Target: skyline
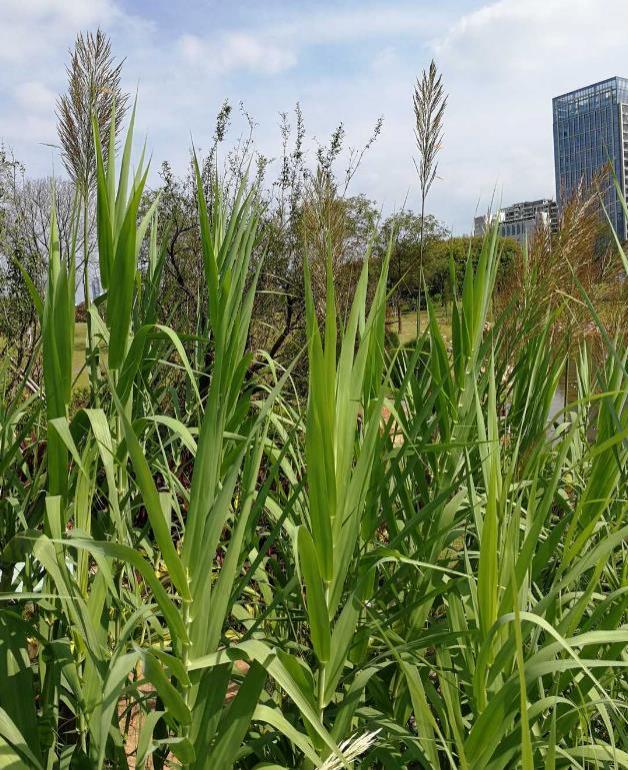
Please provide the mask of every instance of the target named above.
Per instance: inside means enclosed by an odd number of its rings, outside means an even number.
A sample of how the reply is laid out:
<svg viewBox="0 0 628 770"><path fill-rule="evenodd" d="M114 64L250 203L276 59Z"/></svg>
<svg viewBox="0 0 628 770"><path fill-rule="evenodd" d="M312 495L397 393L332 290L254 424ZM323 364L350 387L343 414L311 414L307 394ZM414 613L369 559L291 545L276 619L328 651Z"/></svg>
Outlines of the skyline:
<svg viewBox="0 0 628 770"><path fill-rule="evenodd" d="M33 176L63 172L58 154L45 144L56 142L54 107L56 95L65 88L65 66L76 32L100 26L110 35L116 57L125 58L124 85L130 92L138 91L138 139L146 136L152 155L153 183L162 160L170 160L178 173L185 169L191 135L197 145L206 146L220 105L226 97L236 109L240 99L256 122L256 143L264 154L277 157L279 146L279 113L301 102L308 136L324 141L341 120L345 125L348 145L363 145L381 113L384 117L383 130L352 183L351 193L364 193L388 213L404 203L416 211L418 203L411 95L415 77L433 56L442 71L449 100L439 172L427 208L456 233L471 231L475 213L485 213L495 192L496 204L555 196L552 136L552 98L616 75L626 75L623 32L628 24L628 4L609 0L602 20L595 0L540 0L481 2L453 0L436 9L425 3L295 3L272 0L259 9L248 0L227 11L217 3L194 0L174 8L163 1L98 0L80 5L70 0L5 0L0 8L0 137Z"/></svg>

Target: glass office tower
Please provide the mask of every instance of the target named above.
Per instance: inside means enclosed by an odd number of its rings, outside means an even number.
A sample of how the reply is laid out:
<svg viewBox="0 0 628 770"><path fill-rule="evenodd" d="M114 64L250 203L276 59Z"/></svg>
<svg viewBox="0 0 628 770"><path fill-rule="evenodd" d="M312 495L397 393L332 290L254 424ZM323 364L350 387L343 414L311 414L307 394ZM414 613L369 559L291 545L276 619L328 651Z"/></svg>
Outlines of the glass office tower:
<svg viewBox="0 0 628 770"><path fill-rule="evenodd" d="M590 183L595 174L610 162L625 197L628 172L628 79L615 77L557 97L553 98L553 122L556 192L559 209L564 205L580 182ZM624 240L628 237L627 224L622 207L611 180L605 187L604 202L610 218L620 238Z"/></svg>

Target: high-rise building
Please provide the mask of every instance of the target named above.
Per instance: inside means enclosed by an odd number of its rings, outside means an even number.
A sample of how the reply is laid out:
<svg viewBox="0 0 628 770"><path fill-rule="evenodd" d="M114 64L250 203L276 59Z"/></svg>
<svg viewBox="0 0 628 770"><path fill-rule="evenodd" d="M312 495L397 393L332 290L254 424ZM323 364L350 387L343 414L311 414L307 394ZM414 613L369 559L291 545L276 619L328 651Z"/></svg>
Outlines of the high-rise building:
<svg viewBox="0 0 628 770"><path fill-rule="evenodd" d="M563 207L580 183L589 184L604 167L610 164L618 180L622 193L625 198L628 173L628 79L616 77L553 98L553 122L556 192L559 209ZM626 219L612 179L604 184L604 204L614 228L624 241L628 236Z"/></svg>
<svg viewBox="0 0 628 770"><path fill-rule="evenodd" d="M533 237L538 228L543 227L555 232L558 227L558 214L556 202L549 199L534 200L516 203L487 215L476 217L474 221L474 235L483 235L489 226L497 220L499 224L499 231L501 236L515 239L522 245L531 243Z"/></svg>

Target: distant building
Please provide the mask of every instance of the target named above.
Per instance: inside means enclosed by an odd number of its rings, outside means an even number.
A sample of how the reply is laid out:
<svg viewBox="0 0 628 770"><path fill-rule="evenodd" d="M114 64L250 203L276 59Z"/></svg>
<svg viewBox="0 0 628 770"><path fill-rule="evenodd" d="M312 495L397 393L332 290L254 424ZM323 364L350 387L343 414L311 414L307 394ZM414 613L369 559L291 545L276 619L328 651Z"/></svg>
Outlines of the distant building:
<svg viewBox="0 0 628 770"><path fill-rule="evenodd" d="M497 220L501 222L503 221L503 213L501 210L487 214L474 217L474 236L483 236L487 231L495 222Z"/></svg>
<svg viewBox="0 0 628 770"><path fill-rule="evenodd" d="M99 276L95 275L91 277L91 299L99 298L102 293L102 289L101 282Z"/></svg>
<svg viewBox="0 0 628 770"><path fill-rule="evenodd" d="M501 236L515 239L522 245L530 242L539 227L548 228L554 233L558 227L558 211L556 203L549 199L540 199L535 201L520 202L499 210L492 214L476 217L474 221L474 235L483 235L489 226L497 220L499 224L499 231Z"/></svg>
<svg viewBox="0 0 628 770"><path fill-rule="evenodd" d="M559 209L563 207L580 183L588 184L609 162L617 177L622 193L625 198L628 172L628 79L616 77L553 98L553 122L556 192ZM611 180L605 187L604 204L614 227L622 241L627 238L627 223L621 203Z"/></svg>

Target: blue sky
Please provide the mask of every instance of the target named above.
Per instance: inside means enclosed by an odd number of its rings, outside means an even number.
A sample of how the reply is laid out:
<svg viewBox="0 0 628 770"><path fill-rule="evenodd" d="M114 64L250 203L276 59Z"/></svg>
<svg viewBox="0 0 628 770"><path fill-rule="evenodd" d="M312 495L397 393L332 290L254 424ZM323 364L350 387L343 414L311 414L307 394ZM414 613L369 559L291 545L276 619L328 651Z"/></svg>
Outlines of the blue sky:
<svg viewBox="0 0 628 770"><path fill-rule="evenodd" d="M279 152L278 114L301 102L309 137L324 141L340 120L345 124L348 144L358 146L366 140L380 113L385 118L382 134L353 180L351 191L366 193L388 212L407 202L412 207L418 197L415 173L411 97L415 76L434 57L443 72L450 99L439 175L427 208L456 232L469 231L476 210L485 211L495 190L503 202L554 195L551 119L551 96L615 74L628 75L628 2L624 0L440 0L368 0L347 2L268 0L223 3L209 0L0 0L0 140L11 147L33 176L62 171L57 152L45 145L56 142L54 107L56 94L64 88L66 55L77 31L101 26L111 37L116 55L126 58L123 81L129 90L139 89L138 136L146 135L155 170L165 158L181 171L187 161L191 134L200 147L208 143L217 110L226 97L236 106L241 99L257 124L256 143L263 153L274 158ZM236 119L232 133L242 130Z"/></svg>

